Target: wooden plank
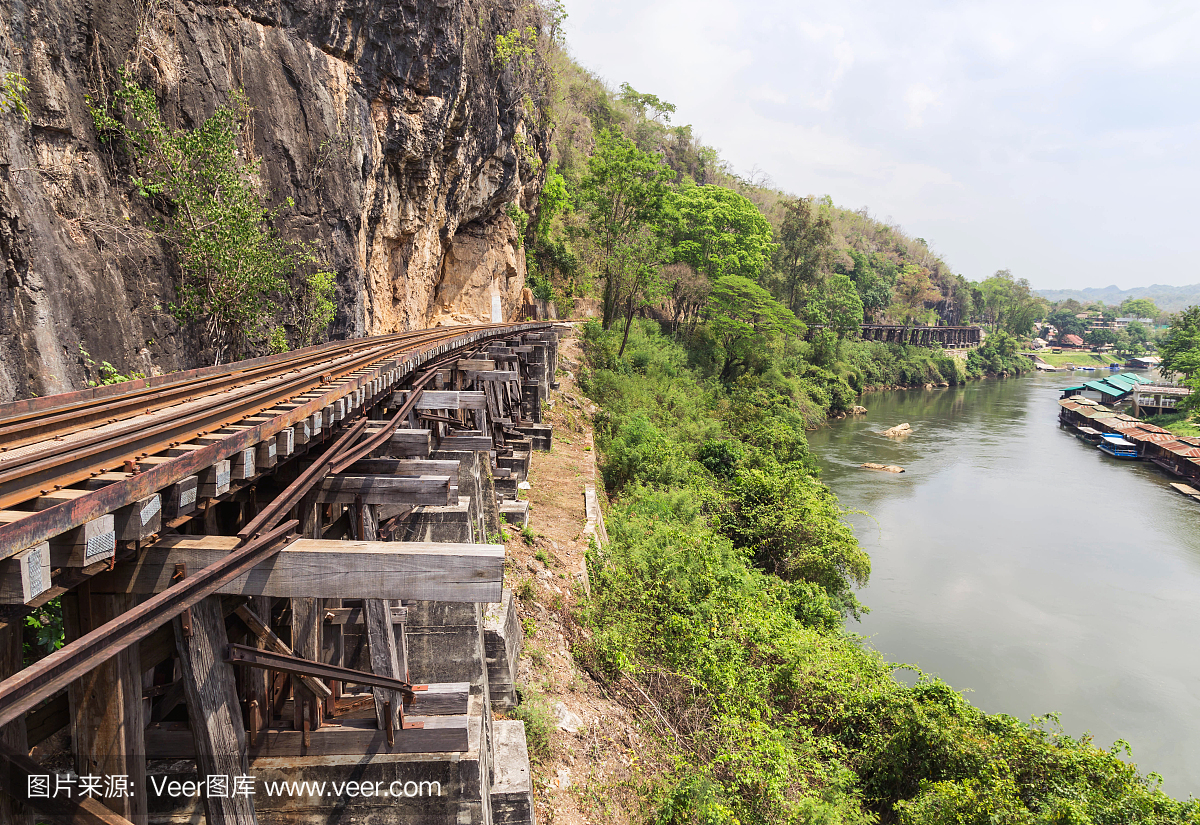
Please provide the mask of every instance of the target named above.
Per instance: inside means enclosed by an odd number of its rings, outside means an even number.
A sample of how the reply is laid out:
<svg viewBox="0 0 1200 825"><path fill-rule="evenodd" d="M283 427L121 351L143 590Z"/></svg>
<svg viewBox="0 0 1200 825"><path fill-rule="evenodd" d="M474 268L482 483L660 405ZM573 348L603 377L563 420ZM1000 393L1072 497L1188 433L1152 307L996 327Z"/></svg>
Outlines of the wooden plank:
<svg viewBox="0 0 1200 825"><path fill-rule="evenodd" d="M49 541L21 551L0 562L0 604L23 604L31 601L51 588L51 566Z"/></svg>
<svg viewBox="0 0 1200 825"><path fill-rule="evenodd" d="M114 557L116 537L114 515L107 514L50 539L50 559L52 567L80 568Z"/></svg>
<svg viewBox="0 0 1200 825"><path fill-rule="evenodd" d="M483 451L490 451L495 448L491 437L487 436L447 436L440 441L439 449L448 450Z"/></svg>
<svg viewBox="0 0 1200 825"><path fill-rule="evenodd" d="M340 598L391 598L493 603L500 601L504 558L504 545L405 542L375 542L298 539L247 573L219 588L219 593L252 596ZM176 563L185 563L188 570L198 570L220 560L237 545L237 537L209 536L167 536L144 551L141 557L95 577L92 585L95 592L157 593L170 586Z"/></svg>
<svg viewBox="0 0 1200 825"><path fill-rule="evenodd" d="M203 498L215 498L225 494L229 491L232 477L232 469L230 460L226 459L218 462L211 467L203 471L199 475L198 495Z"/></svg>
<svg viewBox="0 0 1200 825"><path fill-rule="evenodd" d="M442 410L483 409L485 402L483 391L429 390L424 390L416 405L417 410ZM411 391L403 390L397 392L394 397L394 401L397 406L403 404Z"/></svg>
<svg viewBox="0 0 1200 825"><path fill-rule="evenodd" d="M315 494L316 500L322 503L354 504L358 499L367 504L420 504L444 506L450 503L450 489L452 485L450 476L426 476L418 477L338 474L324 478Z"/></svg>
<svg viewBox="0 0 1200 825"><path fill-rule="evenodd" d="M456 363L455 368L464 371L489 371L495 369L495 361L488 359L459 359Z"/></svg>
<svg viewBox="0 0 1200 825"><path fill-rule="evenodd" d="M354 607L341 607L333 608L327 607L323 618L326 625L338 625L361 626L365 623L362 608ZM391 610L393 624L404 624L407 620L407 608L393 606Z"/></svg>
<svg viewBox="0 0 1200 825"><path fill-rule="evenodd" d="M274 467L278 462L278 452L277 441L275 437L270 437L256 445L255 450L255 465L258 471L262 471Z"/></svg>
<svg viewBox="0 0 1200 825"><path fill-rule="evenodd" d="M486 371L474 371L469 373L468 377L472 379L488 382L506 382L521 379L518 372L506 370L488 370Z"/></svg>
<svg viewBox="0 0 1200 825"><path fill-rule="evenodd" d="M396 457L417 457L428 456L431 449L432 441L431 431L427 429L401 428L395 431L384 450L388 455ZM373 428L368 424L368 432L376 431L380 428Z"/></svg>
<svg viewBox="0 0 1200 825"><path fill-rule="evenodd" d="M287 655L298 655L293 653L292 648L277 635L246 605L242 605L235 609L236 615L244 622L251 631L263 644L266 649ZM310 691L321 698L326 698L332 695L332 691L318 679L302 675L299 678Z"/></svg>
<svg viewBox="0 0 1200 825"><path fill-rule="evenodd" d="M444 475L456 480L459 470L459 462L447 460L380 458L378 459L364 459L356 462L346 469L348 474L374 475L433 476Z"/></svg>
<svg viewBox="0 0 1200 825"><path fill-rule="evenodd" d="M426 716L449 716L466 714L468 709L470 686L469 682L461 683L444 683L427 685L427 690L416 691L410 704L405 705L404 709L406 720L413 715Z"/></svg>
<svg viewBox="0 0 1200 825"><path fill-rule="evenodd" d="M172 620L189 718L192 728L191 737L199 778L205 780L210 776L239 776L248 774L245 734L241 712L236 694L233 668L223 660L228 644L219 597L207 597L191 608L190 632L184 630L181 617ZM220 797L205 794L203 799L207 823L254 825L256 821L252 796Z"/></svg>
<svg viewBox="0 0 1200 825"><path fill-rule="evenodd" d="M276 728L261 732L261 744L248 751L253 759L276 757L283 758L404 753L462 753L468 750L469 716L428 716L406 718L407 722L421 723L422 727L394 731L394 746L388 746L386 731L377 729L373 720L347 719L328 723L322 729L311 734L309 747L304 747L302 732ZM195 753L189 733L174 724L150 727L146 732L147 756L153 759L192 759Z"/></svg>
<svg viewBox="0 0 1200 825"><path fill-rule="evenodd" d="M147 811L145 751L143 741L142 671L138 646L124 649L68 686L68 692L72 723L72 747L75 757L75 769L79 775L128 776L131 794L103 798L103 804L119 815L133 821L142 821ZM133 599L125 595L95 595L85 586L75 591L72 598L63 598L64 618L68 640L73 641L114 619L134 606Z"/></svg>

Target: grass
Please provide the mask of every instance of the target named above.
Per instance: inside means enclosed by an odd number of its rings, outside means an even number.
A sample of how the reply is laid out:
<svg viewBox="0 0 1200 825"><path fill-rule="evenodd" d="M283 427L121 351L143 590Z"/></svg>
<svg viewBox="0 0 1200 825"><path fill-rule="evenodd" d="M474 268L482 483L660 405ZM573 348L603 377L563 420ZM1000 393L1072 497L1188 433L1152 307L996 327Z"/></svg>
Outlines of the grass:
<svg viewBox="0 0 1200 825"><path fill-rule="evenodd" d="M1162 427L1178 435L1195 436L1200 438L1200 421L1195 414L1190 415L1181 412L1150 417L1143 419L1148 423Z"/></svg>
<svg viewBox="0 0 1200 825"><path fill-rule="evenodd" d="M1097 367L1106 366L1111 363L1118 362L1123 363L1125 358L1109 353L1096 353L1076 351L1057 353L1053 353L1047 350L1031 353L1038 356L1045 362L1055 367L1074 366L1093 366Z"/></svg>
<svg viewBox="0 0 1200 825"><path fill-rule="evenodd" d="M534 763L543 763L551 757L551 743L555 727L552 710L546 697L539 691L531 687L523 687L518 689L520 700L519 706L508 714L510 718L524 722L529 755Z"/></svg>

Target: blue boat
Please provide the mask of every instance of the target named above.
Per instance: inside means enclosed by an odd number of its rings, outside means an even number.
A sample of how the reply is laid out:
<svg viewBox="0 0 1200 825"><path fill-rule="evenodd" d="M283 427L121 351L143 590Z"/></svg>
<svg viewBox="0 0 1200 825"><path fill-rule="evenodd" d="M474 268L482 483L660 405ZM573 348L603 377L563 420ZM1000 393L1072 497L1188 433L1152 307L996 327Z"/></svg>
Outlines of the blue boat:
<svg viewBox="0 0 1200 825"><path fill-rule="evenodd" d="M1117 435L1104 434L1097 445L1099 449L1116 458L1130 460L1139 458L1137 445Z"/></svg>

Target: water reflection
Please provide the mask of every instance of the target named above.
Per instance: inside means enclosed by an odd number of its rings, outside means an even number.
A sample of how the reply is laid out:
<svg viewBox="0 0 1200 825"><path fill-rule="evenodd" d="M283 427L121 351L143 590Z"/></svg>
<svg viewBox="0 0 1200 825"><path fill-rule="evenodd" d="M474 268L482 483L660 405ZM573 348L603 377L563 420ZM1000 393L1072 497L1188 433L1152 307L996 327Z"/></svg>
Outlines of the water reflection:
<svg viewBox="0 0 1200 825"><path fill-rule="evenodd" d="M1167 487L1169 480L1152 465L1117 462L1057 427L1057 388L1071 383L1069 373L977 382L962 388L881 393L865 397L868 416L839 422L809 434L825 479L847 507L868 513L849 517L873 563L872 582L859 596L873 610L857 628L890 660L912 663L947 680L983 709L1023 717L1058 710L1070 733L1090 731L1103 746L1120 737L1130 742L1140 767L1163 774L1167 791L1177 796L1200 795L1200 696L1200 659L1192 655L1192 635L1200 602L1200 507ZM905 421L915 432L901 442L877 433ZM905 466L903 475L859 469L864 461Z"/></svg>

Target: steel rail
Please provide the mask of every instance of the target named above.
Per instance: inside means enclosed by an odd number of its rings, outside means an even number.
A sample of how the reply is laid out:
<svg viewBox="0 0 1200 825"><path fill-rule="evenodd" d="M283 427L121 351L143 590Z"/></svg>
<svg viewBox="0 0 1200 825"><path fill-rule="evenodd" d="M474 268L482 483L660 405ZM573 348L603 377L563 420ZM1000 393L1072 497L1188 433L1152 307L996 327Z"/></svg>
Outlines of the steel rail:
<svg viewBox="0 0 1200 825"><path fill-rule="evenodd" d="M275 356L267 362L244 368L232 368L218 374L184 378L164 385L129 388L126 392L98 399L89 397L42 409L5 416L0 407L0 452L87 429L131 414L158 410L205 395L247 385L269 376L321 364L332 364L339 355L367 347L387 346L377 338L365 345L362 339L356 339L357 347L345 346L331 347L323 344L319 352L308 352L300 357L286 352L283 359ZM418 333L410 332L392 336L401 341Z"/></svg>
<svg viewBox="0 0 1200 825"><path fill-rule="evenodd" d="M313 380L327 375L327 368L314 366L298 375L252 384L237 390L218 404L184 416L173 416L149 427L135 418L117 429L98 432L86 438L66 442L53 441L37 452L0 459L0 509L24 502L52 489L85 480L95 474L119 466L129 457L156 453L219 429L326 383L334 383L382 358L395 354L393 345L346 356L336 367L340 374L329 381ZM427 333L423 339L412 343L433 343L447 336Z"/></svg>
<svg viewBox="0 0 1200 825"><path fill-rule="evenodd" d="M298 526L298 521L290 520L235 550L220 560L152 597L148 600L0 682L0 727L13 721L56 692L118 653L151 634L155 629L271 556L281 549L275 545Z"/></svg>
<svg viewBox="0 0 1200 825"><path fill-rule="evenodd" d="M422 686L415 686L405 681L358 670L323 663L234 643L229 643L224 661L231 664L241 664L260 669L274 670L292 674L392 690L403 694L407 704L415 695L414 691L422 691Z"/></svg>
<svg viewBox="0 0 1200 825"><path fill-rule="evenodd" d="M344 381L341 387L332 387L310 400L300 399L296 406L266 422L230 435L222 441L209 444L120 481L9 523L0 525L0 558L8 557L25 548L33 546L100 516L137 502L211 466L221 460L299 422L373 379L396 369L402 377L451 350L465 349L473 344L528 330L546 328L544 323L451 328L439 332L435 344L419 349L413 346L371 368L371 373ZM287 399L285 392L273 404ZM134 453L120 458L137 457ZM299 394L310 394L313 388Z"/></svg>

